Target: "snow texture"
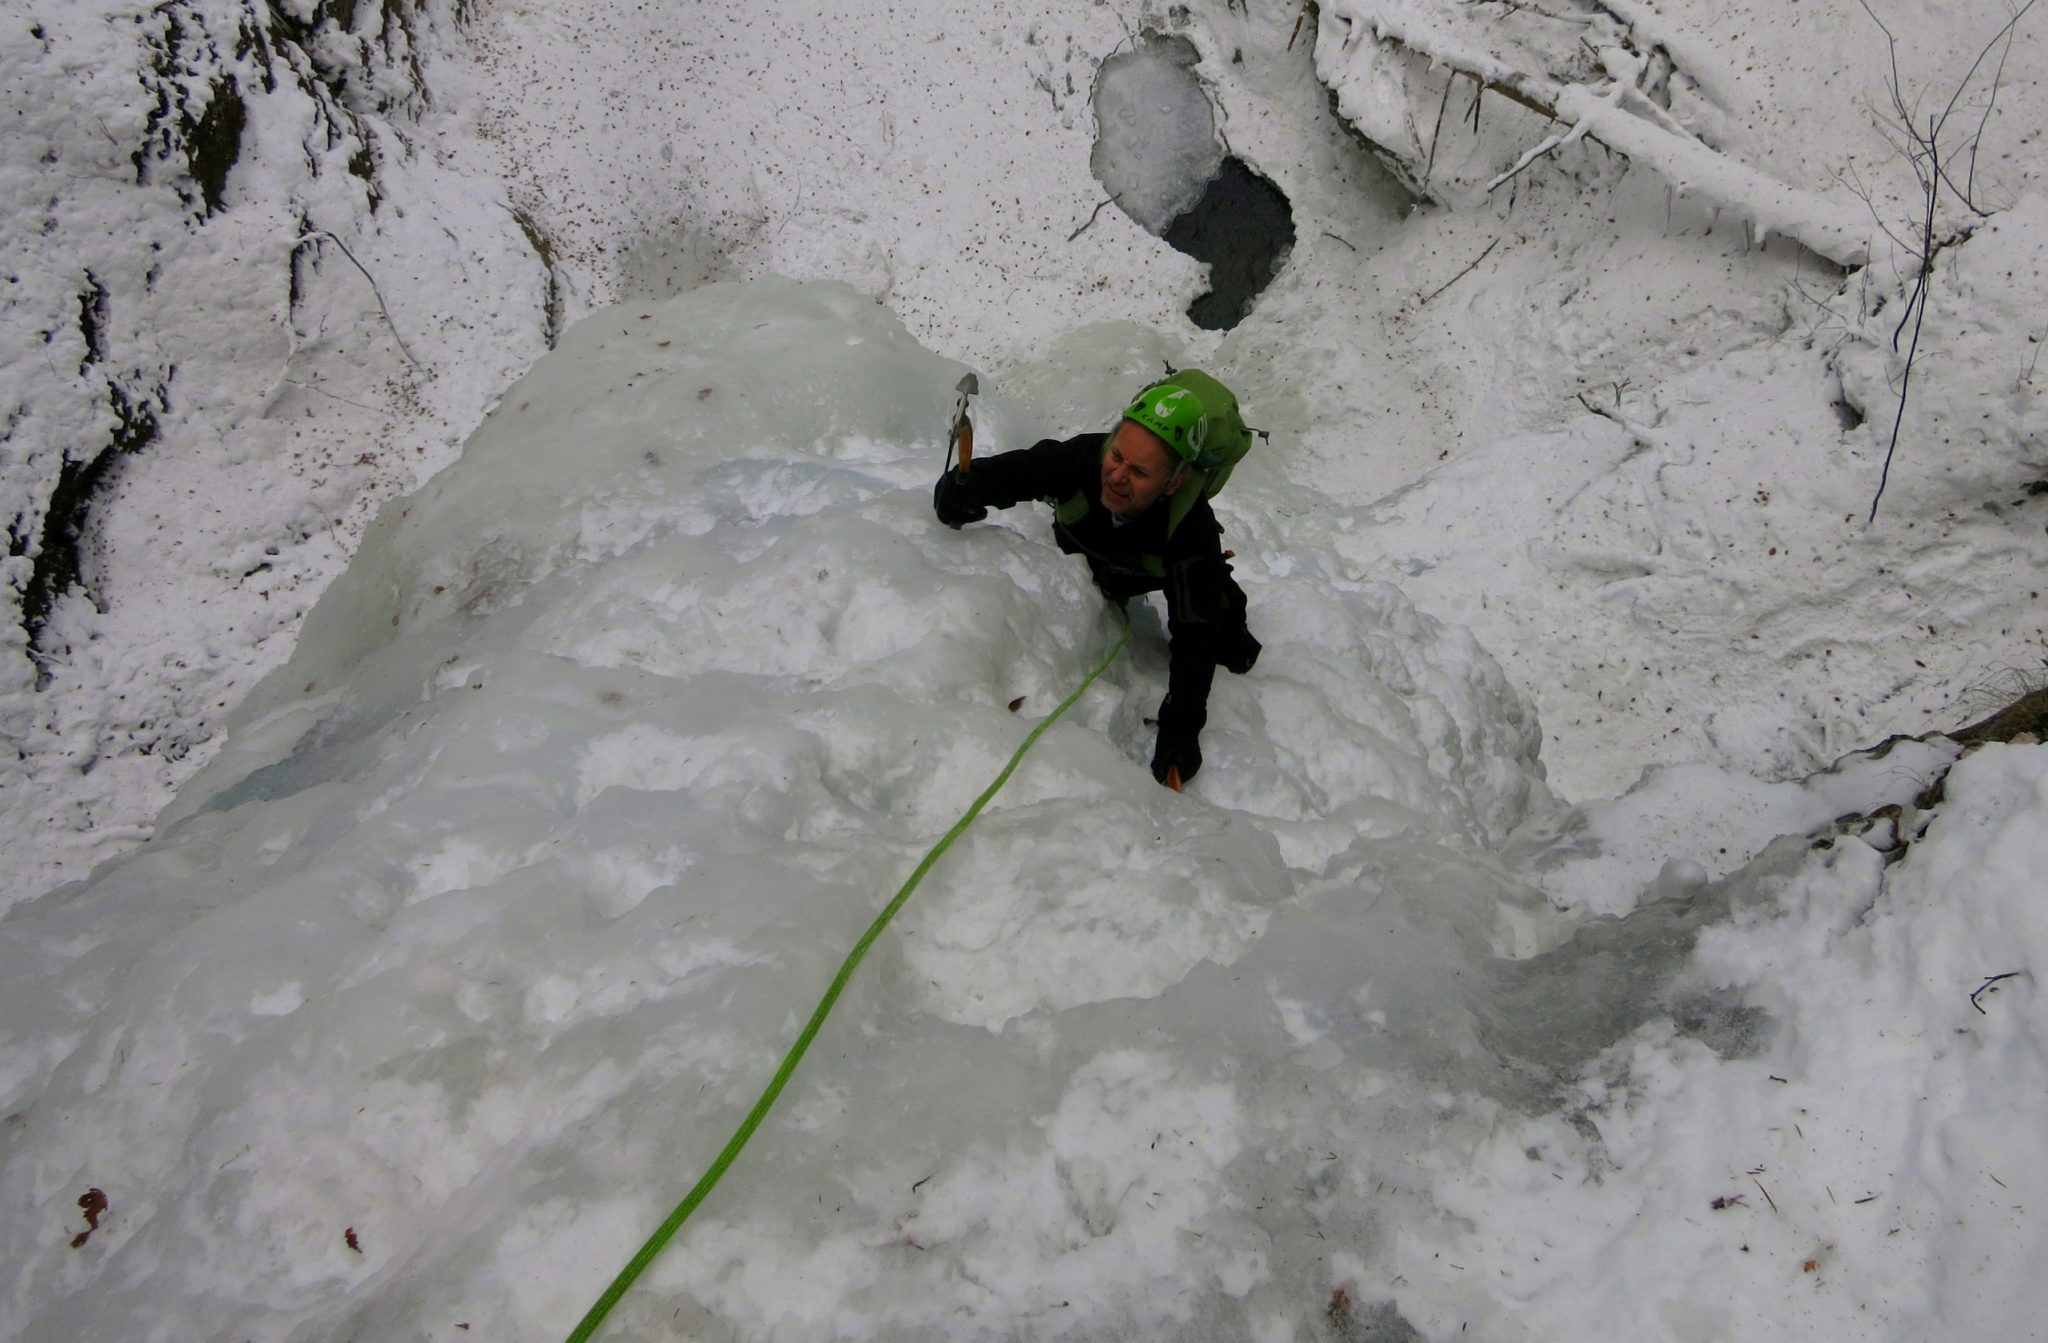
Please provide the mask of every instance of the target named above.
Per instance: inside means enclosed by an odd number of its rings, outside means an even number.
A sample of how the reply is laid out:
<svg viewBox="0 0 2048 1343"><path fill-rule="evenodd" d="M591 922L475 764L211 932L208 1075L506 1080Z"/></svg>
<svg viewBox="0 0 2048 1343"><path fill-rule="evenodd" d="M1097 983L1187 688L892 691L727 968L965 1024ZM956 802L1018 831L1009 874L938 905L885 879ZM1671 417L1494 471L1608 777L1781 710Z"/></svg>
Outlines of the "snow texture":
<svg viewBox="0 0 2048 1343"><path fill-rule="evenodd" d="M1265 656L1216 688L1203 773L1177 798L1144 771L1165 665L1158 607L1139 605L1132 653L1063 721L882 941L756 1145L614 1317L622 1337L1885 1340L2036 1335L2048 1080L2039 1010L2048 747L1909 740L1986 714L2047 662L2048 454L2038 370L2048 238L2041 17L1975 3L1329 0L1317 9L1117 0L1055 13L929 0L847 7L93 0L19 16L0 49L9 119L0 468L10 521L0 784L0 1335L25 1338L560 1337L723 1142L873 910L1119 629L1030 505L954 535L925 502L956 380L972 367L984 452L1096 427L1165 361L1216 370L1269 432L1220 503ZM1288 195L1299 238L1285 270L1228 335L1186 324L1201 269L1102 200L1102 62L1166 40L1198 82L1215 140ZM1949 108L1924 290L1926 191L1902 131ZM1900 418L1878 520L1864 522Z"/></svg>
<svg viewBox="0 0 2048 1343"><path fill-rule="evenodd" d="M154 5L88 0L18 15L0 49L0 91L10 132L0 151L9 200L0 371L5 407L0 506L9 520L8 615L0 621L0 728L9 742L0 819L23 843L0 891L0 905L86 871L144 836L170 788L211 754L228 706L287 654L299 619L346 559L380 501L415 486L450 459L491 398L544 347L539 319L544 275L496 188L420 145L418 119L430 111L419 62L450 20L445 5L301 5L294 10L223 0Z"/></svg>

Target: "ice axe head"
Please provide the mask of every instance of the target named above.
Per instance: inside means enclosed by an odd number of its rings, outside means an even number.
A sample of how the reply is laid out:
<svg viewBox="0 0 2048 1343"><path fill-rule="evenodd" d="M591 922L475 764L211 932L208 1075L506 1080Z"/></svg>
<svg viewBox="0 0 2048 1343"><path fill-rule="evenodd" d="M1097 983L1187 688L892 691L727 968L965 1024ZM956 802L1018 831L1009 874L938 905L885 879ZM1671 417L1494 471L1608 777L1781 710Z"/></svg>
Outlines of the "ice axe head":
<svg viewBox="0 0 2048 1343"><path fill-rule="evenodd" d="M972 371L964 374L955 388L960 394L950 434L951 454L961 472L970 470L973 448L973 428L968 413L969 398L978 393L978 378Z"/></svg>

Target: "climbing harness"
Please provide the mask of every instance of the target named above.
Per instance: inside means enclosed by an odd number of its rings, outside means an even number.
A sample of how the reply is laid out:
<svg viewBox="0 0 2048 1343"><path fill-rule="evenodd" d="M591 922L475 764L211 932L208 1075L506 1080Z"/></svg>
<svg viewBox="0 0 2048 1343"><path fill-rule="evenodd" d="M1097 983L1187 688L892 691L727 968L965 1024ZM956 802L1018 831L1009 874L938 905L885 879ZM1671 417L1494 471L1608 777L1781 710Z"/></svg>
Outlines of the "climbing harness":
<svg viewBox="0 0 2048 1343"><path fill-rule="evenodd" d="M1113 647L1051 714L1033 727L995 778L930 850L848 954L810 1018L758 1100L706 1172L609 1285L566 1339L568 1343L582 1343L591 1338L614 1306L723 1177L774 1104L866 954L937 861L974 822L1043 734L1074 705L1119 656L1131 638L1128 613L1123 613L1123 628ZM963 385L962 420L967 389Z"/></svg>

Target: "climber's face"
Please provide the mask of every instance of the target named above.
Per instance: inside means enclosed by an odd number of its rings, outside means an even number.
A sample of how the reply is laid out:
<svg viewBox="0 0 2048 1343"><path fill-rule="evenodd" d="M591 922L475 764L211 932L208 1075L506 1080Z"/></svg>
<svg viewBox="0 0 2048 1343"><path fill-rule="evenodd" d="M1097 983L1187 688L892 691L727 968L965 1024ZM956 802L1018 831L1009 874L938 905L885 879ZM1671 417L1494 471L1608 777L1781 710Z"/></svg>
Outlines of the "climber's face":
<svg viewBox="0 0 2048 1343"><path fill-rule="evenodd" d="M1162 495L1170 495L1186 475L1164 441L1143 426L1129 420L1122 420L1106 445L1102 460L1100 502L1106 510L1126 517L1145 513Z"/></svg>

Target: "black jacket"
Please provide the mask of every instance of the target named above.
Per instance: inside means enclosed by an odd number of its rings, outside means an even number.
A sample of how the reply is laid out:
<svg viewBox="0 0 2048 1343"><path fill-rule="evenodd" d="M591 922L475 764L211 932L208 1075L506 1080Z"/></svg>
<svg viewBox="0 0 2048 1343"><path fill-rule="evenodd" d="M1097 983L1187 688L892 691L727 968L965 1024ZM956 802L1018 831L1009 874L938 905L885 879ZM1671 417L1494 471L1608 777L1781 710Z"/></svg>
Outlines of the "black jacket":
<svg viewBox="0 0 2048 1343"><path fill-rule="evenodd" d="M1164 497L1144 513L1120 522L1099 503L1101 460L1106 434L1094 433L1063 440L1042 440L1032 447L979 459L957 481L969 503L1003 509L1033 498L1054 506L1054 537L1063 551L1084 556L1099 588L1113 601L1163 589L1168 602L1169 694L1159 713L1161 729L1199 732L1206 722L1206 703L1216 668L1221 623L1230 617L1235 586L1220 547L1218 526L1208 500L1196 501L1170 536L1167 529L1169 507Z"/></svg>

